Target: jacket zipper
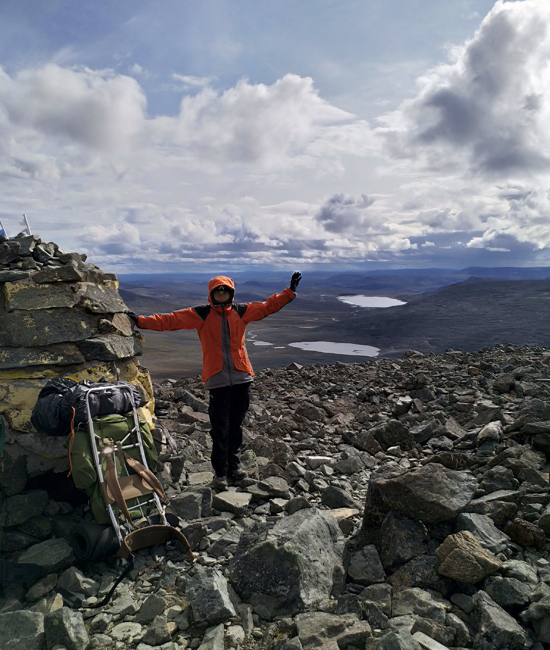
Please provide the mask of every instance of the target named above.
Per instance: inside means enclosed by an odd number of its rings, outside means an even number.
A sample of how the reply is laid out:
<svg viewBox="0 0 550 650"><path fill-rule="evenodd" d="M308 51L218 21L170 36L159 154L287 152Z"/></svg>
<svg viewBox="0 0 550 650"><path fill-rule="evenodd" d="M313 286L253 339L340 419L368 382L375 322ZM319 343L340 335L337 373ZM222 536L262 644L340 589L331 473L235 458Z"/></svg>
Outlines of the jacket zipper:
<svg viewBox="0 0 550 650"><path fill-rule="evenodd" d="M224 364L227 359L227 369L229 376L229 386L232 387L232 376L230 363L230 334L229 323L227 318L225 314L225 307L222 307L222 349ZM223 320L225 320L227 324L227 328L229 336L229 351L227 348L226 350L224 334Z"/></svg>

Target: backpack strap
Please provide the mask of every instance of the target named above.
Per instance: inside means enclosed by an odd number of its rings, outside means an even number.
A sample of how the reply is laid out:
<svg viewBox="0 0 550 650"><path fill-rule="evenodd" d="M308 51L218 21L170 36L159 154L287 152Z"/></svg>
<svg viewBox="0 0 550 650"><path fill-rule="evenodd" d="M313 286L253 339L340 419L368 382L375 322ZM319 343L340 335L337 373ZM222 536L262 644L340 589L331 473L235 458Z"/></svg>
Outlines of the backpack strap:
<svg viewBox="0 0 550 650"><path fill-rule="evenodd" d="M136 472L142 479L146 483L151 487L164 502L168 500L160 482L154 474L140 462L132 457L128 453L124 452L125 459L130 468Z"/></svg>
<svg viewBox="0 0 550 650"><path fill-rule="evenodd" d="M104 598L104 599L94 604L90 605L90 608L97 608L105 606L110 600L115 591L119 584L134 568L134 557L133 554L130 560L129 560L127 565L123 571L116 580L111 589Z"/></svg>
<svg viewBox="0 0 550 650"><path fill-rule="evenodd" d="M132 519L125 500L122 491L117 475L116 466L112 459L112 452L104 455L106 462L106 469L104 475L105 483L109 491L114 499L116 504L124 515L129 526L133 527ZM103 485L105 503L108 502L108 497L105 493L105 486Z"/></svg>
<svg viewBox="0 0 550 650"><path fill-rule="evenodd" d="M72 448L74 441L75 433L74 428L74 424L76 412L75 408L71 407L72 414L72 418L70 424L70 439L68 448L68 452L69 464L70 470L67 476L68 479L71 475L73 470L72 463Z"/></svg>
<svg viewBox="0 0 550 650"><path fill-rule="evenodd" d="M247 310L248 304L244 303L241 303L237 304L233 304L232 307L233 310L236 311L239 317L242 318Z"/></svg>
<svg viewBox="0 0 550 650"><path fill-rule="evenodd" d="M194 310L200 318L204 321L205 321L210 312L211 306L209 305L206 305L202 306L198 306L193 308Z"/></svg>

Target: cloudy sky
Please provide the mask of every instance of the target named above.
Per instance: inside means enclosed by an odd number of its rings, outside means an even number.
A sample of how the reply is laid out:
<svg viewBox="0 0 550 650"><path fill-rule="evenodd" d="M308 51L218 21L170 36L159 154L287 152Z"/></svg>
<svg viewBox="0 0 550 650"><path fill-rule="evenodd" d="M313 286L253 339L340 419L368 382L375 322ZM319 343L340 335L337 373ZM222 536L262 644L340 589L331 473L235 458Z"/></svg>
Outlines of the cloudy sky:
<svg viewBox="0 0 550 650"><path fill-rule="evenodd" d="M69 250L87 252L92 262L119 273L147 270L237 270L254 264L284 268L382 268L494 266L541 266L550 264L550 2L546 0L491 1L487 0L142 0L77 2L73 0L1 0L0 11L0 216L10 236L18 233L20 216L26 212L33 231Z"/></svg>

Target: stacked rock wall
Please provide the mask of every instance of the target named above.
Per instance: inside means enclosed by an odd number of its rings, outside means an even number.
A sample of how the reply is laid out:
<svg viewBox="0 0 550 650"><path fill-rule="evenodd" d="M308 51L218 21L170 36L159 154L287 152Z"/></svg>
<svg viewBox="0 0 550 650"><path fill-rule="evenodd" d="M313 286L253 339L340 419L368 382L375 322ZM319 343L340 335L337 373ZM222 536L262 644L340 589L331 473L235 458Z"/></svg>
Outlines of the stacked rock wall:
<svg viewBox="0 0 550 650"><path fill-rule="evenodd" d="M5 473L19 457L27 457L27 473L31 476L53 468L60 472L67 465L67 452L64 439L48 438L34 431L30 419L35 402L42 387L53 377L65 377L80 381L84 379L97 381L103 378L109 381L123 380L132 382L141 389L149 418L154 412L153 392L148 372L134 358L142 353L141 336L133 331L132 323L126 314L128 309L119 295L116 275L104 272L95 265L86 263L86 255L63 251L54 242L45 243L36 235L19 235L10 239L0 238L0 412L9 428L4 456L4 473L0 480L4 484L10 480Z"/></svg>

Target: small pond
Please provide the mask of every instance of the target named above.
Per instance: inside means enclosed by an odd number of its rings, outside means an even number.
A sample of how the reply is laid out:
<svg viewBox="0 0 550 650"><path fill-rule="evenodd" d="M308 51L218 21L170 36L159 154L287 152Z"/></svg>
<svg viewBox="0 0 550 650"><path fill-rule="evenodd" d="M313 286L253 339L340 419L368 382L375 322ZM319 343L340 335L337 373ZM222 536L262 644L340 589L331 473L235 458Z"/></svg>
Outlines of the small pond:
<svg viewBox="0 0 550 650"><path fill-rule="evenodd" d="M356 295L354 296L339 296L338 299L344 303L356 306L372 308L386 308L396 306L405 305L406 302L388 297L378 296L372 296Z"/></svg>
<svg viewBox="0 0 550 650"><path fill-rule="evenodd" d="M372 346L347 343L337 343L325 341L315 341L313 342L297 342L288 344L292 347L296 347L304 350L318 352L344 355L370 357L376 357L380 349Z"/></svg>

